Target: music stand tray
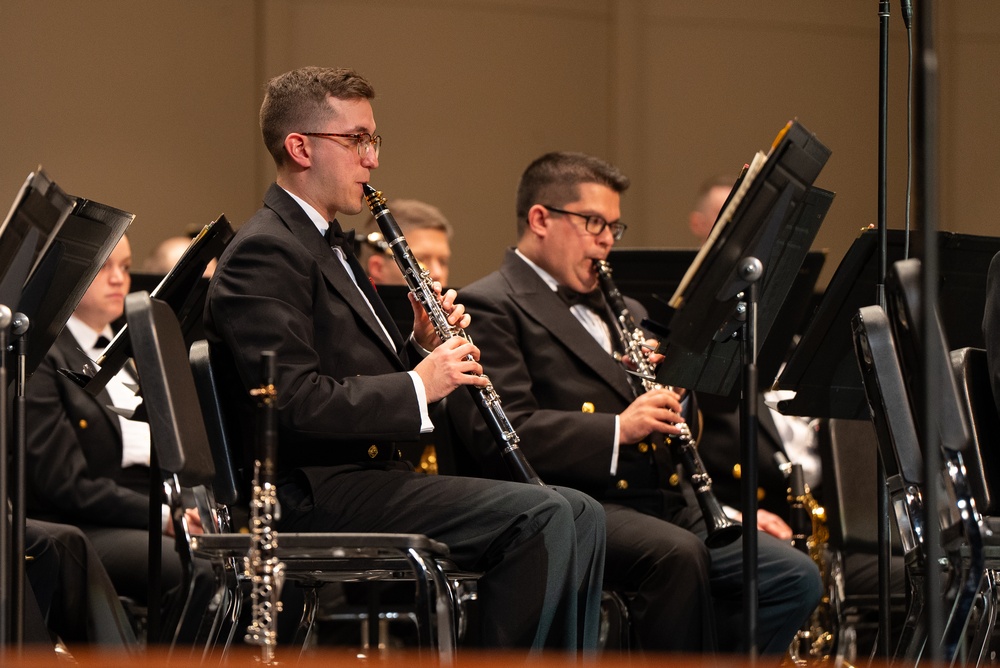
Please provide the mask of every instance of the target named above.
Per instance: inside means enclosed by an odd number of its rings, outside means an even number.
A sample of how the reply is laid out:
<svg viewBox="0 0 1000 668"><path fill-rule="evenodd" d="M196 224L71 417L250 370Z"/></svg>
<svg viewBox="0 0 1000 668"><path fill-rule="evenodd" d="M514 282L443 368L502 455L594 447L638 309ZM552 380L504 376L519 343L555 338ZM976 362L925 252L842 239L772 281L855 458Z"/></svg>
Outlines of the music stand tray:
<svg viewBox="0 0 1000 668"><path fill-rule="evenodd" d="M851 319L860 308L875 303L878 266L877 247L877 230L866 230L856 239L838 267L804 335L775 383L775 388L796 391L796 397L778 403L779 412L790 415L870 420L868 404L852 343ZM947 339L952 347L984 347L981 326L985 302L985 278L992 257L1000 250L1000 238L938 231L940 279L939 296L940 317ZM904 257L905 231L887 230L887 258L890 265Z"/></svg>

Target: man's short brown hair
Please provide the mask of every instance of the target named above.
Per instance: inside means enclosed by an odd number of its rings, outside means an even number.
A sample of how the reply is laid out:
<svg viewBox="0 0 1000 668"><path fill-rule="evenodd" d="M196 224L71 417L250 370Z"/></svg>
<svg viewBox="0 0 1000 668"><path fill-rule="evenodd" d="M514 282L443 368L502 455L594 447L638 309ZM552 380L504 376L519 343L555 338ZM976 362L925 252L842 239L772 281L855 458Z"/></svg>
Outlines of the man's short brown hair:
<svg viewBox="0 0 1000 668"><path fill-rule="evenodd" d="M606 186L617 193L622 193L630 186L630 180L617 167L599 158L578 152L552 152L539 157L528 166L522 175L517 191L516 206L518 239L526 231L528 211L534 204L544 204L559 207L579 199L579 185L583 183L594 183Z"/></svg>
<svg viewBox="0 0 1000 668"><path fill-rule="evenodd" d="M327 101L329 97L348 100L361 98L371 100L375 95L374 89L368 81L352 70L340 68L304 67L272 78L267 84L265 96L259 114L259 120L265 146L278 166L283 164L285 157L284 140L290 133L316 131L332 114Z"/></svg>

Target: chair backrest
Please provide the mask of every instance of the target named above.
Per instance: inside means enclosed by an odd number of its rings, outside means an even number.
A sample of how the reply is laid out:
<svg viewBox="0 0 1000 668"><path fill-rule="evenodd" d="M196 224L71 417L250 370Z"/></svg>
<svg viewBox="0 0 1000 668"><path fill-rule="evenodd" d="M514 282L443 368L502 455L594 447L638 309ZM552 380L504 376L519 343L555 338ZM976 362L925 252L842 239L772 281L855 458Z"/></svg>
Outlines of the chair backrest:
<svg viewBox="0 0 1000 668"><path fill-rule="evenodd" d="M236 461L233 456L232 443L223 408L218 395L216 377L211 365L209 344L204 339L192 343L189 355L190 365L208 435L208 440L216 472L213 488L216 499L221 503L233 506L242 503L241 484L241 476Z"/></svg>
<svg viewBox="0 0 1000 668"><path fill-rule="evenodd" d="M144 406L150 427L151 439L161 469L176 476L183 487L207 486L212 484L215 472L201 411L187 359L187 351L176 316L165 302L153 299L146 292L130 293L125 299L125 312L130 331L134 360L139 374Z"/></svg>
<svg viewBox="0 0 1000 668"><path fill-rule="evenodd" d="M822 500L826 512L831 545L846 551L874 553L878 547L876 490L879 483L876 476L878 451L878 444L872 422L864 420L831 419L819 430L819 449L821 454L823 475ZM891 526L890 534L895 550L899 553L899 542L895 527ZM895 526L895 516L890 512L890 523Z"/></svg>
<svg viewBox="0 0 1000 668"><path fill-rule="evenodd" d="M923 460L909 401L888 319L884 311L879 306L868 306L860 309L852 321L854 342L865 391L867 395L879 450L888 479L898 476L902 484L921 485L923 478Z"/></svg>
<svg viewBox="0 0 1000 668"><path fill-rule="evenodd" d="M951 352L951 361L960 396L971 428L971 445L964 453L968 475L973 488L978 510L987 515L997 515L1000 510L1000 447L1000 421L994 400L985 350L978 348L963 348Z"/></svg>

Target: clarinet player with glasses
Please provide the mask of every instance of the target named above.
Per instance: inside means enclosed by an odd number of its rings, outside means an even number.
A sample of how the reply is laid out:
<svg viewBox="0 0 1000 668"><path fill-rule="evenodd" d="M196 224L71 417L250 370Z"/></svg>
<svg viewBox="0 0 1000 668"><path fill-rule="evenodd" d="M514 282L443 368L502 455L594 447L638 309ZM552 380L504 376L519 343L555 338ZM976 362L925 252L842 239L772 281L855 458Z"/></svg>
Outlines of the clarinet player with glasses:
<svg viewBox="0 0 1000 668"><path fill-rule="evenodd" d="M603 261L626 230L620 211L621 196L630 182L614 165L583 153L547 153L530 164L521 177L516 197L517 247L508 250L499 270L462 289L462 300L473 320L467 330L484 352L480 363L503 399L505 412L520 437L520 448L543 480L587 492L603 504L607 520L606 586L627 596L633 634L643 650L684 652L739 651L749 645L734 631L742 628L742 560L740 539L712 549L704 543L709 531L690 484L679 474L664 438L683 434L695 399L658 385L646 388L620 360L625 355L614 315L600 292L596 262ZM781 654L820 598L818 570L808 558L772 536L759 535L759 647L766 653ZM447 403L459 438L473 453L484 474L499 477L507 475L466 393L455 393ZM640 323L644 311L635 300L625 302Z"/></svg>
<svg viewBox="0 0 1000 668"><path fill-rule="evenodd" d="M401 336L335 218L362 211L362 193L379 161L382 141L375 128L372 84L352 70L305 67L269 80L259 117L263 138L276 166L276 178L257 213L242 226L221 257L209 287L205 316L206 332L229 423L250 431L255 408L248 392L256 384L261 351L274 350L278 454L273 478L282 516L274 523L279 531L422 533L449 546L452 559L461 569L484 573L478 582L482 643L499 648L590 650L596 648L604 550L604 516L600 505L579 492L536 485L419 474L401 457L397 444L417 440L420 434L435 429L427 408L462 385L485 386L477 347L459 336L442 342L423 308L415 302L413 335ZM441 310L450 327L466 327L470 320L451 289L443 293L435 286ZM251 433L238 441L252 444Z"/></svg>

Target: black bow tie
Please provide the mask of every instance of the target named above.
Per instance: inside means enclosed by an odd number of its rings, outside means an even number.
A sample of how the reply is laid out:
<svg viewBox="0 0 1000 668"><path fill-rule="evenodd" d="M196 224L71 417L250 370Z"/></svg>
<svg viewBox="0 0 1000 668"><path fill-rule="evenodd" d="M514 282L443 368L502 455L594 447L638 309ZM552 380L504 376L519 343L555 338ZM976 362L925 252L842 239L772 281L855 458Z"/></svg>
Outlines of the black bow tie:
<svg viewBox="0 0 1000 668"><path fill-rule="evenodd" d="M330 224L324 237L331 247L339 247L343 249L349 249L355 253L355 230L344 232L341 227L338 221L334 220Z"/></svg>
<svg viewBox="0 0 1000 668"><path fill-rule="evenodd" d="M106 337L101 335L96 341L93 347L95 349L99 349L103 350L110 344L110 340Z"/></svg>
<svg viewBox="0 0 1000 668"><path fill-rule="evenodd" d="M606 310L605 306L606 302L600 288L587 293L581 293L559 284L556 291L559 297L570 307L581 304L586 306L599 314Z"/></svg>

